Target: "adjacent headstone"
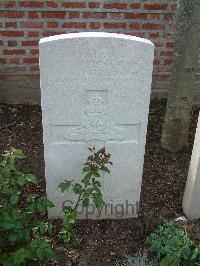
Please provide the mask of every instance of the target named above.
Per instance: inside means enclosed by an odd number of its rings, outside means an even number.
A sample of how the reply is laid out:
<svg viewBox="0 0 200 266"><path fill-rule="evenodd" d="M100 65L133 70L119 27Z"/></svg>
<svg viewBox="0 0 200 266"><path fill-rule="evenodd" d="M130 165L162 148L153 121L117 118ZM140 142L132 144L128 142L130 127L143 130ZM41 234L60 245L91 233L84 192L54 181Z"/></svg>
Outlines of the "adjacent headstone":
<svg viewBox="0 0 200 266"><path fill-rule="evenodd" d="M184 196L183 201L183 209L188 218L192 219L196 219L200 218L200 115L199 117L196 132L195 137L192 154L190 164L187 180Z"/></svg>
<svg viewBox="0 0 200 266"><path fill-rule="evenodd" d="M154 46L149 40L121 34L105 33L93 33L75 33L49 37L40 40L40 64L43 124L44 153L47 194L48 198L53 201L56 207L49 210L49 217L59 217L62 213L62 205L68 202L72 205L75 201L72 194L62 196L57 187L60 182L65 179L80 180L82 175L82 167L88 155L88 148L93 146L97 148L106 147L107 152L111 153L111 160L113 164L110 175L103 175L100 180L103 186L103 193L106 204L102 210L93 210L93 206L78 216L82 218L124 218L137 216L137 207L140 197L147 124L151 85L154 50Z"/></svg>

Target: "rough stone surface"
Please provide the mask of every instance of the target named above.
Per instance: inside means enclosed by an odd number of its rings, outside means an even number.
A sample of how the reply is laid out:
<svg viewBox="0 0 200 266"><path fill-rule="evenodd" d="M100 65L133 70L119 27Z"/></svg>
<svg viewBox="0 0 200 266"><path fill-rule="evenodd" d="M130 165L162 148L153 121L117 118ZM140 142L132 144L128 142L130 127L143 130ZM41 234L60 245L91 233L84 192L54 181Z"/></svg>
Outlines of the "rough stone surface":
<svg viewBox="0 0 200 266"><path fill-rule="evenodd" d="M62 205L65 200L76 201L71 194L63 195L56 189L59 183L65 179L81 180L82 167L88 155L88 147L94 146L98 149L105 145L107 151L111 153L111 159L114 164L111 169L111 175L103 175L100 181L103 186L103 193L106 204L100 214L97 210L93 212L91 207L78 217L83 218L124 218L137 216L136 208L140 198L140 194L146 133L152 74L154 50L154 45L148 40L120 34L100 33L74 33L40 39L40 60L44 147L47 193L48 197L55 203L56 207L48 211L50 217L60 217Z"/></svg>
<svg viewBox="0 0 200 266"><path fill-rule="evenodd" d="M191 159L190 164L187 181L183 200L183 209L188 218L192 219L196 219L200 218L200 115L199 117L196 132Z"/></svg>

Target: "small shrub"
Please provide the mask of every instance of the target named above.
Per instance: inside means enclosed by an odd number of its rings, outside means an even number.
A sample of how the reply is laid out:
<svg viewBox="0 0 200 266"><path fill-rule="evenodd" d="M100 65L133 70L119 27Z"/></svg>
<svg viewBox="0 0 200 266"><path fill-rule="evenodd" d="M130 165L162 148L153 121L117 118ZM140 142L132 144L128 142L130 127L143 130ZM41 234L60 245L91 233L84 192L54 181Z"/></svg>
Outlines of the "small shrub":
<svg viewBox="0 0 200 266"><path fill-rule="evenodd" d="M51 244L50 235L53 227L48 223L36 218L41 215L45 214L47 207L54 207L53 203L45 197L41 197L35 193L28 193L25 197L24 193L30 185L37 186L37 178L31 174L26 174L17 170L14 160L26 158L24 154L21 150L15 149L11 149L10 151L4 153L4 159L0 163L0 264L12 266L23 265L30 261L37 260L42 261L54 259L55 255Z"/></svg>
<svg viewBox="0 0 200 266"><path fill-rule="evenodd" d="M150 246L150 250L156 253L159 260L162 260L160 265L164 266L168 266L173 265L171 266L182 265L195 265L199 259L199 247L196 247L192 241L191 241L187 235L186 228L180 227L175 226L173 222L169 221L165 221L163 225L158 226L158 228L147 238L147 242Z"/></svg>
<svg viewBox="0 0 200 266"><path fill-rule="evenodd" d="M36 193L27 193L30 189L30 184L32 190L37 184L37 179L34 175L24 173L18 170L15 165L15 160L25 158L24 153L18 149L12 149L3 155L4 159L0 163L0 265L9 266L14 266L25 265L31 261L47 261L55 258L55 254L53 249L51 240L53 227L48 222L41 218L46 212L48 208L54 207L53 203L45 197L41 197ZM91 198L94 204L98 209L104 202L102 197L101 184L98 179L101 172L111 173L106 164L112 164L109 160L111 154L107 154L104 147L98 151L94 149L89 149L91 153L83 167L83 177L80 183L76 183L66 180L59 185L61 192L65 193L71 188L77 196L77 201L74 207L69 206L65 206L63 210L64 212L63 226L59 234L64 243L72 242L79 243L73 225L77 217L77 209L80 203L84 208L88 207Z"/></svg>
<svg viewBox="0 0 200 266"><path fill-rule="evenodd" d="M111 173L106 164L112 164L110 161L110 154L105 152L105 148L100 149L99 151L95 151L95 147L94 149L88 148L91 153L87 159L86 163L84 164L83 171L83 177L79 183L74 183L73 181L65 180L64 182L60 183L59 187L62 193L66 192L71 188L78 198L74 207L68 206L63 207L64 214L65 213L63 221L63 227L60 232L60 236L64 243L67 243L71 241L75 243L79 243L78 238L77 240L75 229L72 227L77 218L77 209L80 203L83 208L87 208L89 205L91 199L97 208L100 208L104 202L101 189L101 183L98 179L101 173L102 172Z"/></svg>
<svg viewBox="0 0 200 266"><path fill-rule="evenodd" d="M124 255L124 258L120 261L115 264L115 266L152 266L156 265L155 262L156 261L150 261L148 258L148 254L145 252L142 253L140 252L135 255Z"/></svg>

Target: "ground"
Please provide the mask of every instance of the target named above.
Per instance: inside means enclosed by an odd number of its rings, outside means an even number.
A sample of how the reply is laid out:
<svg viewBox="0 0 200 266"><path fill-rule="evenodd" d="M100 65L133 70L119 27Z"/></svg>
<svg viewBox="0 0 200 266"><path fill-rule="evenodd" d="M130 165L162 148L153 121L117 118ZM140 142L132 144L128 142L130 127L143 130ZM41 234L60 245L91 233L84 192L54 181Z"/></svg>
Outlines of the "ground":
<svg viewBox="0 0 200 266"><path fill-rule="evenodd" d="M192 148L198 115L198 109L194 108L192 112L191 126L189 140L189 146L179 153L171 153L162 149L160 145L160 139L165 110L165 102L153 102L150 107L146 149L145 154L144 169L142 185L140 208L140 215L138 219L115 220L91 221L78 221L76 225L78 236L82 240L80 248L69 247L71 258L74 263L68 265L110 265L125 253L134 253L145 247L145 237L150 234L157 224L162 222L165 219L173 219L182 214L182 200ZM11 147L22 149L27 155L27 159L20 163L19 167L25 171L33 173L38 176L40 183L37 189L40 194L45 194L44 163L43 153L41 111L40 106L16 105L1 105L0 112L0 151L8 150ZM190 232L194 240L200 241L200 227L194 224L191 228ZM60 221L54 221L54 223L59 225ZM60 261L59 265L62 265Z"/></svg>

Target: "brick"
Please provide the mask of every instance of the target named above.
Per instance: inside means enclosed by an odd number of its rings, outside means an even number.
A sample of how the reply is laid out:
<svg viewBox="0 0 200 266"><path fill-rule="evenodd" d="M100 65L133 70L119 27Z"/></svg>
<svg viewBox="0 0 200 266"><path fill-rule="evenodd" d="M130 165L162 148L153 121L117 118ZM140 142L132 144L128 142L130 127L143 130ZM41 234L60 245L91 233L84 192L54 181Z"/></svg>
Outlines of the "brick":
<svg viewBox="0 0 200 266"><path fill-rule="evenodd" d="M172 42L167 42L166 45L167 48L174 48L174 43Z"/></svg>
<svg viewBox="0 0 200 266"><path fill-rule="evenodd" d="M127 3L124 2L120 3L116 3L118 2L114 3L104 3L104 6L103 7L107 9L127 9Z"/></svg>
<svg viewBox="0 0 200 266"><path fill-rule="evenodd" d="M171 65L172 63L172 59L165 59L164 61L164 65Z"/></svg>
<svg viewBox="0 0 200 266"><path fill-rule="evenodd" d="M147 14L141 13L125 13L124 16L125 19L147 19Z"/></svg>
<svg viewBox="0 0 200 266"><path fill-rule="evenodd" d="M19 12L17 11L0 11L0 17L3 18L21 18L25 16L25 13L20 11Z"/></svg>
<svg viewBox="0 0 200 266"><path fill-rule="evenodd" d="M3 81L8 80L8 76L0 76L0 80L5 80Z"/></svg>
<svg viewBox="0 0 200 266"><path fill-rule="evenodd" d="M39 49L31 49L30 52L31 55L38 55L39 53Z"/></svg>
<svg viewBox="0 0 200 266"><path fill-rule="evenodd" d="M160 19L160 14L149 14L149 18L151 19L158 20Z"/></svg>
<svg viewBox="0 0 200 266"><path fill-rule="evenodd" d="M31 12L28 12L28 18L33 18L31 19L38 18L39 17L38 13L33 11L29 11Z"/></svg>
<svg viewBox="0 0 200 266"><path fill-rule="evenodd" d="M160 24L148 23L144 23L146 24L143 24L142 28L148 30L164 30L164 25Z"/></svg>
<svg viewBox="0 0 200 266"><path fill-rule="evenodd" d="M63 28L86 28L86 23L84 22L64 22L62 25Z"/></svg>
<svg viewBox="0 0 200 266"><path fill-rule="evenodd" d="M155 42L154 40L153 42L156 48L163 47L163 43L158 41Z"/></svg>
<svg viewBox="0 0 200 266"><path fill-rule="evenodd" d="M46 1L46 3L47 7L54 8L55 8L59 5L55 2L57 1Z"/></svg>
<svg viewBox="0 0 200 266"><path fill-rule="evenodd" d="M29 70L32 71L38 71L39 72L40 71L39 66L39 65L35 66L31 66Z"/></svg>
<svg viewBox="0 0 200 266"><path fill-rule="evenodd" d="M122 18L122 14L124 13L114 12L112 13L110 13L110 17L113 19L118 19Z"/></svg>
<svg viewBox="0 0 200 266"><path fill-rule="evenodd" d="M5 22L5 27L9 27L16 28L17 26L17 22Z"/></svg>
<svg viewBox="0 0 200 266"><path fill-rule="evenodd" d="M154 59L153 64L156 65L160 65L160 61L158 59Z"/></svg>
<svg viewBox="0 0 200 266"><path fill-rule="evenodd" d="M62 7L69 8L85 8L86 7L86 3L82 2L69 2L63 1L62 3Z"/></svg>
<svg viewBox="0 0 200 266"><path fill-rule="evenodd" d="M145 37L145 33L143 32L135 32L131 34L134 36L140 37L144 38Z"/></svg>
<svg viewBox="0 0 200 266"><path fill-rule="evenodd" d="M27 69L24 67L6 67L5 71L6 70L8 72L23 72Z"/></svg>
<svg viewBox="0 0 200 266"><path fill-rule="evenodd" d="M106 22L102 25L104 25L104 28L109 29L114 28L125 29L126 27L126 23L120 22L113 23L111 22Z"/></svg>
<svg viewBox="0 0 200 266"><path fill-rule="evenodd" d="M135 9L139 9L141 6L141 4L139 3L132 3L131 5L130 3L130 8Z"/></svg>
<svg viewBox="0 0 200 266"><path fill-rule="evenodd" d="M175 23L173 24L168 24L169 28L170 31L174 31L175 33L176 29L176 24Z"/></svg>
<svg viewBox="0 0 200 266"><path fill-rule="evenodd" d="M167 32L169 33L163 33L163 38L172 39L176 38L175 37L175 33Z"/></svg>
<svg viewBox="0 0 200 266"><path fill-rule="evenodd" d="M48 28L54 28L58 27L58 22L48 22L47 25Z"/></svg>
<svg viewBox="0 0 200 266"><path fill-rule="evenodd" d="M166 10L168 6L167 4L144 4L144 9L149 10Z"/></svg>
<svg viewBox="0 0 200 266"><path fill-rule="evenodd" d="M78 18L80 17L80 13L78 12L69 12L68 17L69 19Z"/></svg>
<svg viewBox="0 0 200 266"><path fill-rule="evenodd" d="M160 76L160 80L165 81L170 81L171 79L170 75L165 75L167 76L163 75L165 76Z"/></svg>
<svg viewBox="0 0 200 266"><path fill-rule="evenodd" d="M140 28L140 24L138 23L130 23L129 26L130 29L139 30Z"/></svg>
<svg viewBox="0 0 200 266"><path fill-rule="evenodd" d="M6 58L0 58L0 64L6 64L7 61Z"/></svg>
<svg viewBox="0 0 200 266"><path fill-rule="evenodd" d="M38 42L40 41L36 40L30 40L28 41L24 41L20 42L22 43L22 46L38 46Z"/></svg>
<svg viewBox="0 0 200 266"><path fill-rule="evenodd" d="M20 27L25 28L42 28L44 26L44 22L20 22Z"/></svg>
<svg viewBox="0 0 200 266"><path fill-rule="evenodd" d="M7 8L11 8L15 7L15 1L5 1L5 7Z"/></svg>
<svg viewBox="0 0 200 266"><path fill-rule="evenodd" d="M152 32L150 33L149 34L149 38L159 38L159 32Z"/></svg>
<svg viewBox="0 0 200 266"><path fill-rule="evenodd" d="M24 36L24 32L22 31L2 31L1 30L0 35L8 37L23 37Z"/></svg>
<svg viewBox="0 0 200 266"><path fill-rule="evenodd" d="M100 7L100 3L93 2L89 2L88 4L89 8L99 8Z"/></svg>
<svg viewBox="0 0 200 266"><path fill-rule="evenodd" d="M20 58L9 58L8 61L9 64L20 64Z"/></svg>
<svg viewBox="0 0 200 266"><path fill-rule="evenodd" d="M173 54L173 52L171 51L161 51L160 54L162 56L172 56Z"/></svg>
<svg viewBox="0 0 200 266"><path fill-rule="evenodd" d="M89 28L94 29L99 29L101 27L101 23L99 22L92 22L89 24Z"/></svg>
<svg viewBox="0 0 200 266"><path fill-rule="evenodd" d="M4 51L3 49L3 54L8 55L21 55L19 54L23 55L27 52L23 49L5 49Z"/></svg>
<svg viewBox="0 0 200 266"><path fill-rule="evenodd" d="M64 19L66 14L66 12L59 12L61 11L57 12L54 11L50 12L42 12L42 18L53 18Z"/></svg>
<svg viewBox="0 0 200 266"><path fill-rule="evenodd" d="M24 58L23 61L23 63L32 64L38 63L37 64L39 63L39 59L37 58Z"/></svg>
<svg viewBox="0 0 200 266"><path fill-rule="evenodd" d="M9 47L12 47L17 46L17 41L15 40L8 40L7 42Z"/></svg>
<svg viewBox="0 0 200 266"><path fill-rule="evenodd" d="M28 76L28 79L31 81L40 80L40 76L38 75L34 75L32 76Z"/></svg>
<svg viewBox="0 0 200 266"><path fill-rule="evenodd" d="M38 37L39 36L39 32L35 31L29 31L28 33L28 37Z"/></svg>
<svg viewBox="0 0 200 266"><path fill-rule="evenodd" d="M44 36L42 37L46 37L56 35L64 34L66 32L64 31L44 31L42 35Z"/></svg>
<svg viewBox="0 0 200 266"><path fill-rule="evenodd" d="M31 7L40 8L44 6L44 3L41 1L42 2L38 1L19 1L19 6L22 7Z"/></svg>
<svg viewBox="0 0 200 266"><path fill-rule="evenodd" d="M164 14L164 20L174 20L175 18L175 16L171 14Z"/></svg>
<svg viewBox="0 0 200 266"><path fill-rule="evenodd" d="M95 12L97 13L88 12L84 12L83 14L83 18L90 18L103 19L107 18L107 13Z"/></svg>
<svg viewBox="0 0 200 266"><path fill-rule="evenodd" d="M173 10L177 10L177 5L175 4L173 5L171 5L171 9Z"/></svg>

